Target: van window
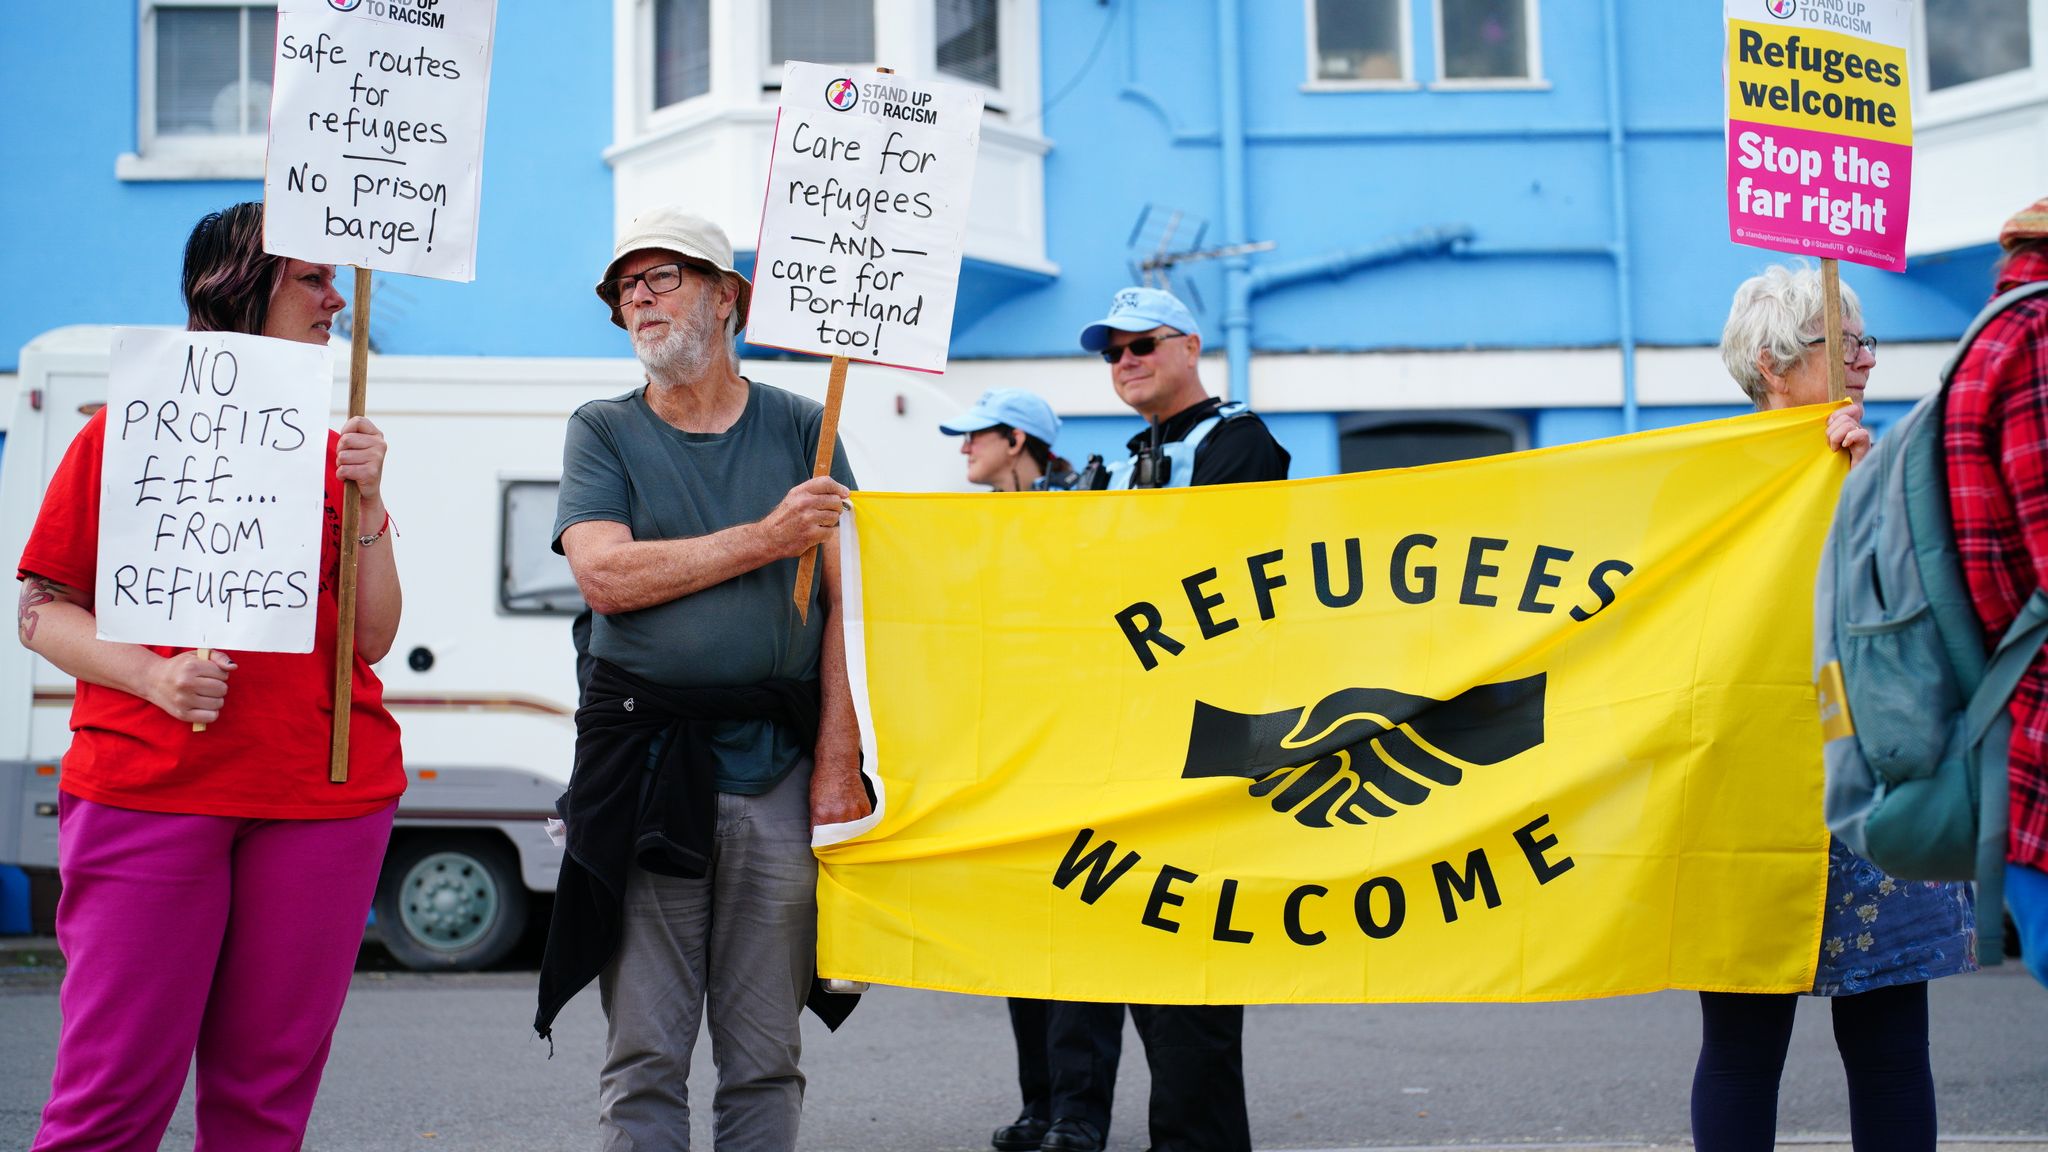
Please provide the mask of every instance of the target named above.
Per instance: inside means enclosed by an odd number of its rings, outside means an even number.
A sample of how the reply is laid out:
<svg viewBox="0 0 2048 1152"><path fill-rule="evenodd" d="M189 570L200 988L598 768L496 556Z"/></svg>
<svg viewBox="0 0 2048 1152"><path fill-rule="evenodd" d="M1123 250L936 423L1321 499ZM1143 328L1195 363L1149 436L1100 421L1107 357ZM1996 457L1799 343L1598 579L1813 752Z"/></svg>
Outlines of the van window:
<svg viewBox="0 0 2048 1152"><path fill-rule="evenodd" d="M504 481L501 490L501 555L499 605L501 612L575 615L585 607L566 559L551 549L559 481L523 481Z"/></svg>

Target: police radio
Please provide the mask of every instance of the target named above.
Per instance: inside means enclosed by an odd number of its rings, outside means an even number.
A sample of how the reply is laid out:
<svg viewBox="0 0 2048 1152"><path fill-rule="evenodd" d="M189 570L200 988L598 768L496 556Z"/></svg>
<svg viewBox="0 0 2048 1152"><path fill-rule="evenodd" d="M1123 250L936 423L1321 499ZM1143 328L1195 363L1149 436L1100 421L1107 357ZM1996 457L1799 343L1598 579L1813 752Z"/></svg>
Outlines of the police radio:
<svg viewBox="0 0 2048 1152"><path fill-rule="evenodd" d="M1162 441L1162 428L1159 422L1151 422L1149 442L1141 445L1132 459L1130 489L1164 488L1170 485L1172 461Z"/></svg>
<svg viewBox="0 0 2048 1152"><path fill-rule="evenodd" d="M1172 459L1157 443L1141 446L1132 460L1132 477L1129 487L1134 489L1166 488L1170 483Z"/></svg>

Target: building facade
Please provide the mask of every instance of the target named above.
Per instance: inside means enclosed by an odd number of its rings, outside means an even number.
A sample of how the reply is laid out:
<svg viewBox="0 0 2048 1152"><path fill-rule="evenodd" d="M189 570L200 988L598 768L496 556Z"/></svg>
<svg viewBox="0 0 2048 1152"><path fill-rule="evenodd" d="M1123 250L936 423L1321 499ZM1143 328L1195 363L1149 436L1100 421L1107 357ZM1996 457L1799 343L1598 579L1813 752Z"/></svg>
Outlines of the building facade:
<svg viewBox="0 0 2048 1152"><path fill-rule="evenodd" d="M380 352L521 362L541 358L618 356L623 346L590 291L617 228L645 205L673 198L696 203L744 246L755 235L783 59L872 64L980 85L988 99L946 393L963 405L998 383L1038 389L1069 419L1062 455L1112 454L1137 425L1074 338L1117 288L1150 276L1189 297L1204 327L1210 387L1253 402L1293 452L1298 476L1553 444L1741 411L1713 349L1733 287L1777 256L1728 242L1723 192L1720 5L1584 0L617 0L541 5L499 0L475 283L378 275L373 338ZM224 0L81 0L9 10L4 138L17 165L0 187L0 374L37 335L72 324L179 323L179 246L198 215L260 194L274 8ZM1883 347L1870 392L1879 423L1931 386L1945 348L1988 292L1998 223L2048 186L2048 0L1922 0L1912 58L1918 145L1906 274L1843 266Z"/></svg>

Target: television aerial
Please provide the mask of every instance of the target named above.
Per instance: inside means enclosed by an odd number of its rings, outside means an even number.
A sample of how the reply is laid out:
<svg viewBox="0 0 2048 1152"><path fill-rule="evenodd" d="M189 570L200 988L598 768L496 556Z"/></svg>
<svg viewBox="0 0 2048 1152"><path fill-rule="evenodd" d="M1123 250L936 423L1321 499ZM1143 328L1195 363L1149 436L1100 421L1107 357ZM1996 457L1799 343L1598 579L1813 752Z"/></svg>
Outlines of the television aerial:
<svg viewBox="0 0 2048 1152"><path fill-rule="evenodd" d="M1150 204L1143 207L1126 244L1131 254L1129 265L1133 279L1143 286L1165 289L1186 301L1197 311L1206 311L1194 278L1181 271L1176 280L1176 271L1187 265L1274 249L1273 241L1259 241L1202 248L1208 225L1206 220L1191 216L1181 210Z"/></svg>

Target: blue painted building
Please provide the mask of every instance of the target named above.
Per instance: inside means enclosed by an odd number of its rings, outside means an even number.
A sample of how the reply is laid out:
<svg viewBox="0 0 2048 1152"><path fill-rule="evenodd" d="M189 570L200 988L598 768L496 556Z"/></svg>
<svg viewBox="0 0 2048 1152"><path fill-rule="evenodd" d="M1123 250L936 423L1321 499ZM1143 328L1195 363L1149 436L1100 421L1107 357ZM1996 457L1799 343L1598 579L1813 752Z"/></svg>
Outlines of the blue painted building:
<svg viewBox="0 0 2048 1152"><path fill-rule="evenodd" d="M941 386L962 404L995 383L1037 388L1070 418L1063 455L1109 452L1137 427L1073 337L1145 264L1200 305L1211 389L1251 398L1296 455L1296 474L1572 440L1740 411L1713 349L1733 286L1774 258L1724 239L1720 5L1578 0L614 0L552 6L500 0L475 283L379 276L375 336L380 352L522 360L540 357L621 357L627 349L590 293L616 227L655 200L688 198L742 241L755 235L782 58L881 64L983 85L989 103L950 368ZM2 18L13 53L0 83L0 141L15 167L0 185L0 374L14 372L24 343L64 324L177 323L179 247L192 221L212 207L259 196L272 8L223 0L84 0L11 8ZM1882 347L1872 399L1902 403L1930 386L1943 349L1988 291L1998 222L2048 187L2048 0L1926 0L1913 52L1917 141L1910 270L1901 276L1845 265Z"/></svg>

